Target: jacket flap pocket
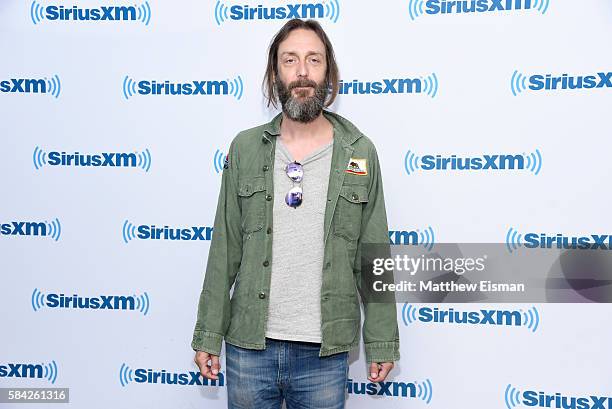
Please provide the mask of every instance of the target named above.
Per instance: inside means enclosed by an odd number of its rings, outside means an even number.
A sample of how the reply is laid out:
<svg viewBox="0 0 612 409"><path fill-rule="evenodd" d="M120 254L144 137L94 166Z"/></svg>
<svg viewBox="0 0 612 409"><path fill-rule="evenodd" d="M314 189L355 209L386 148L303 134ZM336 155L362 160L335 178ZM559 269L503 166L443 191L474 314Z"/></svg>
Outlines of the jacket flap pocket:
<svg viewBox="0 0 612 409"><path fill-rule="evenodd" d="M341 196L350 202L355 203L364 203L368 202L368 191L367 186L361 185L343 185L340 192L340 196Z"/></svg>
<svg viewBox="0 0 612 409"><path fill-rule="evenodd" d="M257 192L265 190L265 181L264 177L257 177L253 178L240 179L239 184L238 195L240 196L247 197L252 195Z"/></svg>

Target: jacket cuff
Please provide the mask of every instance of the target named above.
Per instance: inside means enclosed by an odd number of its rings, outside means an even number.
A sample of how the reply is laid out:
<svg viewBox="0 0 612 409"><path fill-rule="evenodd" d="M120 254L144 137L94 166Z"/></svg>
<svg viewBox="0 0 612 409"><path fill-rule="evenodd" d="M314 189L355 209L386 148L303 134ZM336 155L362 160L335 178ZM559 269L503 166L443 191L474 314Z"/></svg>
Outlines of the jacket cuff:
<svg viewBox="0 0 612 409"><path fill-rule="evenodd" d="M212 332L200 330L195 330L193 336L191 346L194 351L202 351L207 352L211 354L219 356L221 354L221 350L223 335Z"/></svg>
<svg viewBox="0 0 612 409"><path fill-rule="evenodd" d="M378 363L381 362L392 362L400 360L399 345L399 341L391 341L389 342L374 342L365 344L365 351L366 361L368 364L374 362Z"/></svg>

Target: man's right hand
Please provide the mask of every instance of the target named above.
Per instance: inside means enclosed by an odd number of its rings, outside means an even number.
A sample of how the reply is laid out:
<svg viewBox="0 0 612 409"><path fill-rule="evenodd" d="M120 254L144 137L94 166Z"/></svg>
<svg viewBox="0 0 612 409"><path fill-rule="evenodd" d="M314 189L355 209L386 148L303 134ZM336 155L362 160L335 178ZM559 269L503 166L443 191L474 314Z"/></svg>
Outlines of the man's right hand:
<svg viewBox="0 0 612 409"><path fill-rule="evenodd" d="M213 380L219 380L218 374L220 370L220 364L218 355L214 355L203 351L197 351L194 360L197 365L198 366L203 377ZM208 364L210 360L211 364Z"/></svg>

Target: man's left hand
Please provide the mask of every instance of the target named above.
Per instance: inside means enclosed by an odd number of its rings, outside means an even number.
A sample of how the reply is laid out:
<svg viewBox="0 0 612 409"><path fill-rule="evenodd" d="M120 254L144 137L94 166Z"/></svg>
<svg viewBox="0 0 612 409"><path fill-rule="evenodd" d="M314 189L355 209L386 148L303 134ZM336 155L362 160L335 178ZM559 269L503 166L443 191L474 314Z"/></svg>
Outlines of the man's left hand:
<svg viewBox="0 0 612 409"><path fill-rule="evenodd" d="M394 362L384 362L378 363L372 362L369 367L369 373L368 380L371 382L380 382L384 381L390 371L394 366Z"/></svg>

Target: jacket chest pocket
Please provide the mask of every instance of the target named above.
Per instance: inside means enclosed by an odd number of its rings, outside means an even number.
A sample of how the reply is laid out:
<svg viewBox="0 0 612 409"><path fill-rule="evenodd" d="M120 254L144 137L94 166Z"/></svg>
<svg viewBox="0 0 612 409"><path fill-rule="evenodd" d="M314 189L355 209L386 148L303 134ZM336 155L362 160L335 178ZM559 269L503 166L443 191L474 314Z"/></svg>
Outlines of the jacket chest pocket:
<svg viewBox="0 0 612 409"><path fill-rule="evenodd" d="M240 198L241 206L241 227L244 233L249 233L254 232L263 228L265 216L265 180L263 176L261 177L247 178L239 180L238 194Z"/></svg>
<svg viewBox="0 0 612 409"><path fill-rule="evenodd" d="M334 233L350 241L357 240L360 234L362 211L363 207L368 201L368 191L366 186L358 185L343 185L340 192L336 209L334 228Z"/></svg>

